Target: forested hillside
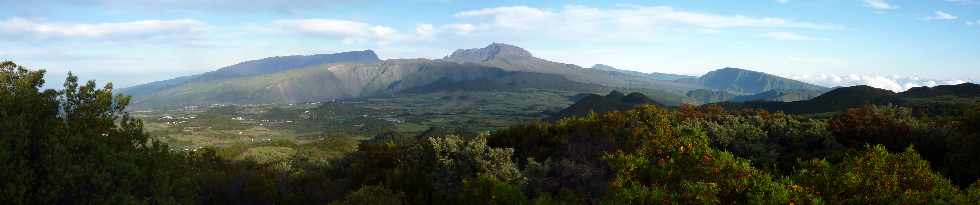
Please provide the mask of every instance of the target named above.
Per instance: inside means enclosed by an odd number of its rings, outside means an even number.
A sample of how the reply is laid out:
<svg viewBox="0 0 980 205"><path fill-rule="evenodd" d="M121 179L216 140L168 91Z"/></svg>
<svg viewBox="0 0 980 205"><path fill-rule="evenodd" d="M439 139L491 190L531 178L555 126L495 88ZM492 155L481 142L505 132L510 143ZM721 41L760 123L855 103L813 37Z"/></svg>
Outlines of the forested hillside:
<svg viewBox="0 0 980 205"><path fill-rule="evenodd" d="M0 75L0 162L0 204L716 204L980 204L980 104L961 105L963 112L953 115L914 115L909 108L894 106L864 106L834 111L825 119L748 109L724 109L717 105L668 107L644 104L631 110L567 118L553 123L537 122L467 137L440 134L435 131L416 136L398 136L362 141L350 154L326 162L300 157L274 161L238 160L222 158L218 146L183 153L154 140L143 131L143 123L126 113L129 97L114 94L112 84L100 87L93 81L82 84L71 74L61 90L42 90L44 71L28 70L11 62L1 62Z"/></svg>

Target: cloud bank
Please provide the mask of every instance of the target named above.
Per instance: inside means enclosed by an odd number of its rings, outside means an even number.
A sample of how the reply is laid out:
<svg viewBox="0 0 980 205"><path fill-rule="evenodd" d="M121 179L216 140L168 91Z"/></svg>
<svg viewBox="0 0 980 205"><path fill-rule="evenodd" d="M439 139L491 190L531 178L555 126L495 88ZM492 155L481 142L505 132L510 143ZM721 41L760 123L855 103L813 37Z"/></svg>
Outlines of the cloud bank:
<svg viewBox="0 0 980 205"><path fill-rule="evenodd" d="M823 86L832 87L843 86L866 85L873 87L890 90L896 92L901 92L914 87L945 85L952 85L965 83L968 81L959 79L949 80L942 80L924 79L916 77L892 76L877 76L850 74L851 75L830 75L826 74L812 75L803 74L795 75L790 74L787 78L801 81Z"/></svg>

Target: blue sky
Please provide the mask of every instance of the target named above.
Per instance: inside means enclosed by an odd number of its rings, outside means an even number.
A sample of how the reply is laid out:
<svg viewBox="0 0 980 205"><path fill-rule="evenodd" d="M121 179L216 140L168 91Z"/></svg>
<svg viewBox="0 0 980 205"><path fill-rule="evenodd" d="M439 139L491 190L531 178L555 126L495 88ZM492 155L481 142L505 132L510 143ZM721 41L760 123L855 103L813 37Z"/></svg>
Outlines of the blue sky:
<svg viewBox="0 0 980 205"><path fill-rule="evenodd" d="M0 58L49 71L49 86L57 88L68 71L102 82L110 81L121 87L207 71L246 60L283 55L311 54L373 49L383 58L441 58L456 49L482 47L492 42L508 43L523 47L539 57L588 67L600 63L630 70L698 75L723 67L737 67L766 72L827 86L865 84L898 91L914 86L980 81L980 0L757 0L735 1L705 0L666 1L495 1L449 0L391 1L315 0L256 0L247 2L231 0L190 1L184 0L86 0L44 1L0 0L0 6L7 8L0 16Z"/></svg>

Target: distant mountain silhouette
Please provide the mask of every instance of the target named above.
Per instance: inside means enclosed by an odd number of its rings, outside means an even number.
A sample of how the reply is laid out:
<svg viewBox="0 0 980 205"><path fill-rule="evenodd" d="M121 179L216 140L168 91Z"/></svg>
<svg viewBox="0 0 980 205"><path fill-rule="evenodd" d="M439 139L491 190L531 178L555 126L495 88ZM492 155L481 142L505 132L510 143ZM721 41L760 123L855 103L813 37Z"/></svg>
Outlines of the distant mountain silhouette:
<svg viewBox="0 0 980 205"><path fill-rule="evenodd" d="M263 104L290 103L368 97L401 93L418 93L448 90L467 90L488 91L531 88L589 93L601 93L617 90L642 93L657 102L669 105L677 105L683 103L700 104L714 100L703 101L685 95L688 91L701 89L727 92L742 95L750 95L771 90L818 90L823 88L758 72L730 68L714 71L698 78L689 76L655 73L645 73L623 70L600 64L587 69L571 64L554 62L538 58L523 48L501 43L494 43L482 48L460 49L442 59L396 59L382 60L371 50L303 56L273 57L243 62L205 73L166 80L120 89L122 93L134 96L131 108L154 107L176 107L192 105L221 104ZM764 97L768 99L783 99L778 95ZM726 99L735 97L721 96Z"/></svg>
<svg viewBox="0 0 980 205"><path fill-rule="evenodd" d="M901 97L916 97L921 98L926 97L949 96L965 97L969 97L980 96L980 85L975 84L971 83L962 83L964 84L952 85L941 85L933 87L915 87L901 93Z"/></svg>

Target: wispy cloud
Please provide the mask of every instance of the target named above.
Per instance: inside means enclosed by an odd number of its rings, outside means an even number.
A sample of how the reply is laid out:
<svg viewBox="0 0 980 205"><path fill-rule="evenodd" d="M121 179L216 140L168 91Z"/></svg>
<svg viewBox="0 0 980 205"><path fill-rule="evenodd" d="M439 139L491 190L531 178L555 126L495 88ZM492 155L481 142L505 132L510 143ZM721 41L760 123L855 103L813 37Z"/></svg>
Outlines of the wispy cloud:
<svg viewBox="0 0 980 205"><path fill-rule="evenodd" d="M631 39L645 41L657 41L658 37L666 33L677 32L716 33L736 29L791 29L832 30L842 28L836 24L820 23L775 17L759 17L739 15L725 15L714 13L682 10L664 6L641 6L631 5L603 8L574 5L569 5L556 10L522 6L496 7L458 12L453 16L462 21L474 25L473 33L501 36L515 36L556 39L575 40L585 39L592 41Z"/></svg>
<svg viewBox="0 0 980 205"><path fill-rule="evenodd" d="M822 39L798 34L791 32L779 31L775 31L777 32L770 32L763 34L764 37L776 40L791 41L803 41L822 40Z"/></svg>
<svg viewBox="0 0 980 205"><path fill-rule="evenodd" d="M364 22L333 19L293 19L291 20L280 20L273 22L274 25L286 30L305 34L335 38L339 38L348 43L366 40L375 41L381 43L388 43L402 38L402 34L398 31L391 27L380 25L372 25ZM423 32L425 28L422 28Z"/></svg>
<svg viewBox="0 0 980 205"><path fill-rule="evenodd" d="M778 2L776 3L784 4L789 3L789 0L775 0Z"/></svg>
<svg viewBox="0 0 980 205"><path fill-rule="evenodd" d="M965 23L969 26L980 26L980 20L975 20L977 21L969 21Z"/></svg>
<svg viewBox="0 0 980 205"><path fill-rule="evenodd" d="M7 35L40 39L57 38L83 38L87 39L96 38L141 38L167 36L182 35L198 33L206 28L206 24L197 20L189 19L167 20L149 20L122 22L94 23L95 24L82 23L49 22L15 17L5 20L0 20L0 35Z"/></svg>
<svg viewBox="0 0 980 205"><path fill-rule="evenodd" d="M939 10L935 11L934 12L932 16L925 17L924 19L929 20L953 20L958 19L958 17L951 14L947 13L943 11L937 11Z"/></svg>
<svg viewBox="0 0 980 205"><path fill-rule="evenodd" d="M460 18L473 17L487 17L492 19L491 23L497 26L512 28L526 28L542 26L547 26L551 23L557 23L561 26L573 26L578 21L585 25L606 24L620 28L629 28L639 26L655 26L669 24L674 24L704 28L716 29L733 28L792 28L815 29L834 29L839 27L832 24L805 22L773 17L754 17L739 15L722 15L710 13L687 11L680 10L665 6L626 6L607 9L582 6L567 6L560 10L553 11L523 6L515 6L513 7L498 7L459 12L455 16Z"/></svg>
<svg viewBox="0 0 980 205"><path fill-rule="evenodd" d="M864 0L864 3L869 7L878 10L894 10L899 8L899 6L890 3L885 0Z"/></svg>
<svg viewBox="0 0 980 205"><path fill-rule="evenodd" d="M3 5L38 8L43 6L52 7L68 6L75 7L97 7L102 8L125 9L129 10L134 9L158 11L195 11L218 12L247 12L251 13L258 12L287 12L316 9L320 8L366 2L367 1L349 0L250 0L246 1L236 0L34 0L30 1L16 0L0 0Z"/></svg>
<svg viewBox="0 0 980 205"><path fill-rule="evenodd" d="M978 2L975 0L944 0L947 2L959 4L973 4Z"/></svg>

